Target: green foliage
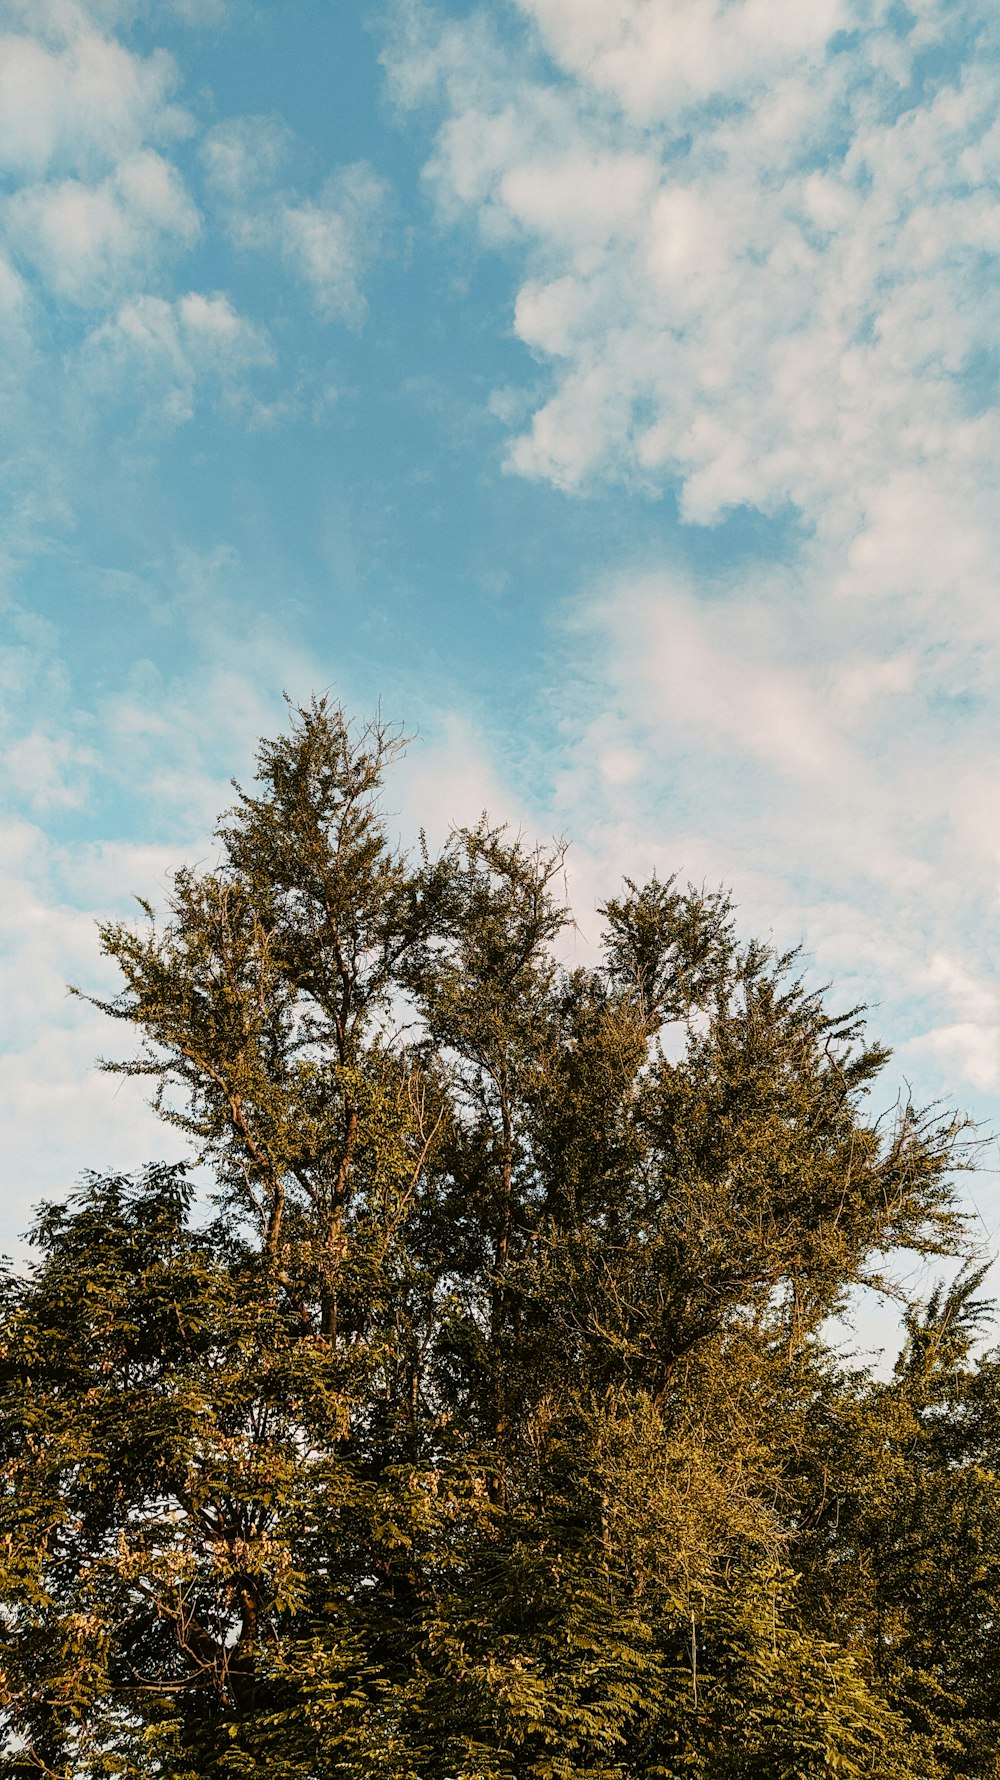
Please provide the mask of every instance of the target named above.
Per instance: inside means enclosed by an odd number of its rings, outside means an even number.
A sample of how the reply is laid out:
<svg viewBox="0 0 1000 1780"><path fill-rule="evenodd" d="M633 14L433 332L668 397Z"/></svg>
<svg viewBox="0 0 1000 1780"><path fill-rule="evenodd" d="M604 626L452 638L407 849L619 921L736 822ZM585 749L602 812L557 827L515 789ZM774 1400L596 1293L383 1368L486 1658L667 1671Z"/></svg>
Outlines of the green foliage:
<svg viewBox="0 0 1000 1780"><path fill-rule="evenodd" d="M976 1358L981 1271L906 1308L906 1345L890 1381L844 1367L828 1344L829 1319L899 1251L957 1256L966 1242L949 1180L964 1158L962 1123L906 1106L886 1121L867 1109L888 1053L866 1041L859 1010L838 1017L797 979L795 960L738 940L726 897L655 880L607 902L605 963L566 971L559 963L561 849L533 849L487 822L456 834L440 858L403 859L390 847L377 795L400 738L379 724L359 733L322 700L261 749L258 780L221 822L216 867L176 874L165 914L101 931L123 985L104 1010L140 1035L139 1060L107 1066L151 1078L156 1105L214 1181L214 1209L196 1203L188 1167L152 1167L136 1179L89 1179L73 1200L38 1213L35 1266L4 1277L0 1322L0 1670L6 1730L0 1773L80 1780L228 1780L265 1774L279 1780L922 1780L999 1775L1000 1361Z"/></svg>

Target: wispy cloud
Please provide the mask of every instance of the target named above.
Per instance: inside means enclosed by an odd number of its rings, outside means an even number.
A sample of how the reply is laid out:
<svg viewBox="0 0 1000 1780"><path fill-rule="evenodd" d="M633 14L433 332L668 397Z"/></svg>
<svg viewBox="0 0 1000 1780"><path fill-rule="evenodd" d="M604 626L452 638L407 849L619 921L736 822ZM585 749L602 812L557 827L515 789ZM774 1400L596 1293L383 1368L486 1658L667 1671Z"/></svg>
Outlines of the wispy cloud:
<svg viewBox="0 0 1000 1780"><path fill-rule="evenodd" d="M0 676L7 675L0 715L0 758L5 786L0 893L5 944L0 955L0 1105L6 1142L3 1241L24 1225L37 1198L68 1192L84 1167L133 1167L152 1156L181 1153L146 1108L141 1084L111 1082L95 1073L95 1059L128 1041L99 1014L67 996L68 981L99 992L115 988L97 949L95 921L135 913L134 894L160 900L173 871L185 858L204 864L214 858L213 822L231 795L230 773L252 777L254 739L281 726L281 684L307 693L321 670L264 618L251 624L231 601L242 567L232 552L182 553L172 569L177 588L172 620L184 628L186 668L170 676L144 661L82 711L74 702L57 630L15 609L7 613L10 642L0 654ZM59 831L59 816L87 812L86 838ZM105 825L108 809L132 811L125 835L116 837Z"/></svg>
<svg viewBox="0 0 1000 1780"><path fill-rule="evenodd" d="M209 185L231 239L241 250L277 254L307 287L322 317L358 326L367 310L362 282L383 246L390 188L365 161L338 168L326 177L314 198L280 183L291 153L291 135L278 120L264 117L231 119L210 132L202 147Z"/></svg>
<svg viewBox="0 0 1000 1780"><path fill-rule="evenodd" d="M107 33L131 26L138 20L163 23L164 17L195 28L212 28L223 23L230 14L230 0L0 0L0 25L28 28L40 37L59 43L71 40L90 30Z"/></svg>
<svg viewBox="0 0 1000 1780"><path fill-rule="evenodd" d="M190 292L173 301L148 294L131 299L87 337L81 355L81 374L87 391L101 395L118 394L134 402L140 394L144 410L176 424L191 419L199 391L207 384L219 386L231 405L244 406L248 400L245 373L274 364L275 352L265 331L237 312L225 293Z"/></svg>

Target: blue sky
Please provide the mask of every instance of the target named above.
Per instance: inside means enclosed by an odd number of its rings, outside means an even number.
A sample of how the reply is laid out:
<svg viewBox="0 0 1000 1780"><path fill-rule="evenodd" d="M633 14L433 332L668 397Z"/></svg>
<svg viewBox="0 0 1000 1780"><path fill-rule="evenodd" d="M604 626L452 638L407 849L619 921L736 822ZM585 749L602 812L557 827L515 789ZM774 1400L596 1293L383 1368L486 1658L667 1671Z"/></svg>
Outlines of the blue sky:
<svg viewBox="0 0 1000 1780"><path fill-rule="evenodd" d="M281 697L329 687L360 712L377 703L418 735L391 797L403 835L492 812L570 842L579 950L596 941L595 903L627 872L672 871L733 885L748 928L804 945L811 973L878 1005L877 1028L897 1048L888 1088L952 1097L989 1122L1000 1112L1000 1010L996 966L1000 841L997 267L1000 244L997 13L983 0L529 0L484 6L232 0L0 0L0 383L4 972L5 1241L41 1194L65 1190L83 1167L128 1166L170 1145L131 1087L93 1076L92 1057L116 1037L63 991L67 979L101 984L92 922L162 888L174 864L211 857L210 831L231 774L248 774L256 737L281 725ZM991 1235L1000 1216L990 1172L970 1188Z"/></svg>

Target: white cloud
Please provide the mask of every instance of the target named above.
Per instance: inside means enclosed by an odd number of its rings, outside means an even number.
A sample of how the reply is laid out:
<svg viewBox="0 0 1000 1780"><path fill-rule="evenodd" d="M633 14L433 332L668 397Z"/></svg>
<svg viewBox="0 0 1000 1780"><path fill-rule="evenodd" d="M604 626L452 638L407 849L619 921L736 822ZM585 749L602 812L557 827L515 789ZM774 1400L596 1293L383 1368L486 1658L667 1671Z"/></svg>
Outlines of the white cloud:
<svg viewBox="0 0 1000 1780"><path fill-rule="evenodd" d="M17 328L23 325L25 316L29 303L29 296L23 279L5 256L0 255L0 324L5 328Z"/></svg>
<svg viewBox="0 0 1000 1780"><path fill-rule="evenodd" d="M770 511L792 502L812 522L858 526L866 493L900 452L916 465L935 455L964 410L966 371L993 343L995 319L981 260L998 247L996 85L988 66L961 67L926 97L902 98L899 81L913 77L918 42L897 38L895 25L845 0L810 7L710 0L640 0L612 9L588 0L523 0L521 11L536 25L564 81L547 79L523 48L501 46L478 20L420 29L416 12L390 66L400 93L411 99L436 83L445 114L426 174L446 215L469 214L489 239L520 242L528 267L515 308L514 330L551 368L551 390L510 450L511 468L573 490L605 477L679 486L685 517L706 524L744 503ZM923 23L962 41L963 9L928 8ZM830 48L836 32L856 30L852 47Z"/></svg>
<svg viewBox="0 0 1000 1780"><path fill-rule="evenodd" d="M140 55L108 32L128 16L131 8L49 2L29 7L9 4L0 8L0 83L0 168L7 190L0 202L0 218L13 260L43 296L87 309L102 308L146 283L197 239L201 221L169 151L176 139L192 132L192 119L173 102L178 75L172 58L162 50Z"/></svg>
<svg viewBox="0 0 1000 1780"><path fill-rule="evenodd" d="M596 0L521 0L523 13L533 19L550 54L564 68L617 101L628 116L643 123L725 93L735 97L774 83L791 65L809 67L823 60L830 37L854 22L847 0L819 0L806 7L793 0L745 0L736 6L720 0L625 0L612 8Z"/></svg>
<svg viewBox="0 0 1000 1780"><path fill-rule="evenodd" d="M87 307L103 306L123 289L149 278L167 254L192 245L199 231L199 217L173 165L153 150L145 150L122 162L110 176L93 185L73 178L22 187L6 204L6 218L10 237L22 261L32 266L56 297Z"/></svg>
<svg viewBox="0 0 1000 1780"><path fill-rule="evenodd" d="M62 735L50 735L41 728L35 728L20 737L0 753L6 778L17 786L19 799L38 812L67 810L80 807L87 798L89 771L98 763L93 751Z"/></svg>
<svg viewBox="0 0 1000 1780"><path fill-rule="evenodd" d="M169 138L190 128L185 114L170 102L177 76L172 58L160 49L143 59L117 41L88 28L83 15L76 15L77 30L67 32L63 43L49 44L32 35L10 35L0 38L0 170L30 179L55 174L103 172L136 153L147 143ZM37 32L46 22L41 12L25 8L24 21Z"/></svg>
<svg viewBox="0 0 1000 1780"><path fill-rule="evenodd" d="M243 250L277 254L307 287L321 316L357 326L365 314L363 280L382 248L389 187L367 163L360 162L337 169L324 182L317 197L309 198L278 183L291 154L292 140L282 123L272 118L236 118L215 128L202 146L209 185L233 242Z"/></svg>
<svg viewBox="0 0 1000 1780"><path fill-rule="evenodd" d="M180 76L171 57L161 50L139 55L113 33L150 12L144 1L0 0L0 109L0 172L7 177L0 210L8 257L0 257L0 373L6 435L23 439L32 429L30 416L59 403L64 425L77 436L103 413L93 398L111 399L173 421L191 418L205 384L245 425L266 426L298 409L298 392L259 397L246 374L276 362L267 331L238 314L224 292L176 294L177 266L202 237L203 221L171 152L174 140L194 133L194 120L173 101ZM57 390L46 384L45 344L51 333L54 307L68 376ZM218 22L220 8L195 4L185 7L191 25Z"/></svg>
<svg viewBox="0 0 1000 1780"><path fill-rule="evenodd" d="M485 810L494 821L517 824L518 811L509 786L505 784L480 731L467 717L453 711L434 712L432 736L415 740L393 772L389 795L400 808L408 845L415 841L419 829L426 831L432 849L442 847L454 827L475 827Z"/></svg>
<svg viewBox="0 0 1000 1780"><path fill-rule="evenodd" d="M264 197L270 194L284 171L293 152L294 138L282 119L273 117L232 118L210 130L201 145L201 152L210 185L218 199L227 206L227 221L239 244L251 246L255 244L253 211Z"/></svg>
<svg viewBox="0 0 1000 1780"><path fill-rule="evenodd" d="M325 181L318 200L284 204L279 208L278 236L283 254L308 287L321 314L356 325L363 319L366 307L361 282L376 254L387 194L387 186L364 162L342 169Z"/></svg>
<svg viewBox="0 0 1000 1780"><path fill-rule="evenodd" d="M199 390L207 378L214 380L230 403L242 408L252 401L246 382L246 373L274 364L274 353L266 332L235 311L226 294L190 292L174 301L147 294L124 302L114 317L95 329L84 344L81 362L86 385L91 391L114 391L134 402L139 395L145 408L175 423L192 418Z"/></svg>
<svg viewBox="0 0 1000 1780"><path fill-rule="evenodd" d="M586 675L566 685L562 769L555 782L556 824L582 841L586 884L671 870L735 887L743 931L771 932L782 947L803 939L813 980L832 980L839 1000L875 1003L874 1028L897 1043L890 1083L905 1075L921 1100L944 1093L975 1104L986 1118L1000 1093L1000 987L996 964L1000 907L1000 751L996 707L997 649L948 652L928 639L882 654L864 651L842 611L794 601L787 573L757 566L694 591L682 574L621 577L588 605Z"/></svg>
<svg viewBox="0 0 1000 1780"><path fill-rule="evenodd" d="M984 1093L996 1094L1000 1088L1000 1022L978 1024L971 1021L963 1021L934 1028L908 1047L910 1054L930 1053L944 1069L959 1076Z"/></svg>
<svg viewBox="0 0 1000 1780"><path fill-rule="evenodd" d="M592 612L611 644L606 668L627 692L636 716L689 738L700 735L706 745L758 759L782 775L833 785L845 769L844 744L833 720L823 672L808 674L790 660L780 623L765 603L698 602L690 588L659 574L614 588L611 598ZM855 667L878 685L884 664L866 662Z"/></svg>
<svg viewBox="0 0 1000 1780"><path fill-rule="evenodd" d="M25 280L4 253L0 250L0 397L5 431L11 431L24 417L24 384L34 359L32 335L32 303L31 294Z"/></svg>
<svg viewBox="0 0 1000 1780"><path fill-rule="evenodd" d="M989 13L980 0L926 0L909 10L845 0L807 6L763 0L517 0L521 23L505 31L487 10L456 20L414 3L402 8L386 64L398 99L439 113L425 176L441 217L507 255L516 283L511 324L539 368L490 404L509 436L507 469L581 497L607 483L678 500L682 528L669 567L625 563L599 590L584 590L574 619L585 666L566 686L558 817L606 872L680 868L735 882L751 926L773 924L783 944L803 934L820 966L882 1000L893 1031L927 1038L919 1057L924 1082L948 1068L976 1089L997 1089L996 917L1000 901L1000 647L996 262L1000 241L1000 95ZM687 542L742 508L768 516L772 546L715 548L711 575L676 566ZM936 955L954 960L949 975L927 972Z"/></svg>
<svg viewBox="0 0 1000 1780"><path fill-rule="evenodd" d="M228 0L0 0L0 28L25 29L56 45L74 42L92 32L104 33L131 26L139 19L154 23L166 15L193 27L215 27L228 17Z"/></svg>
<svg viewBox="0 0 1000 1780"><path fill-rule="evenodd" d="M3 868L0 872L0 896L7 946L0 960L0 1050L0 1102L4 1111L6 1148L1 1247L10 1253L40 1197L64 1197L87 1167L131 1167L177 1149L129 1085L98 1074L94 1063L102 1049L112 1049L105 1023L95 1011L69 998L66 986L71 979L100 985L93 916L68 902L54 880L59 854L36 828L6 822L3 827ZM107 877L97 907L118 909L120 888ZM125 869L125 881L145 882L138 857L117 860Z"/></svg>

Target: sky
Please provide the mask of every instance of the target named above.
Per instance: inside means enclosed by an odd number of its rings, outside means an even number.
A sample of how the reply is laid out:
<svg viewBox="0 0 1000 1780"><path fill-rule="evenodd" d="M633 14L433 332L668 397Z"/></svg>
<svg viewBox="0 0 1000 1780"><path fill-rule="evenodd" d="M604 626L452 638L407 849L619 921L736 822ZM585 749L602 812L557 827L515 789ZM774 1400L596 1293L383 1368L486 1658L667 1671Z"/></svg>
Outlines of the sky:
<svg viewBox="0 0 1000 1780"><path fill-rule="evenodd" d="M403 839L492 813L534 834L567 838L579 955L597 944L601 896L653 871L733 887L743 931L802 946L805 972L839 1003L870 1002L874 1030L895 1048L883 1092L946 1100L1000 1130L1000 692L998 323L1000 14L984 0L572 0L334 4L332 0L0 0L0 665L3 1195L0 1246L14 1248L37 1199L67 1193L85 1168L126 1168L172 1151L135 1085L94 1073L98 1053L119 1054L120 1035L65 987L109 988L94 923L161 896L176 865L211 860L213 821L292 699L328 690L352 711L397 718L415 738L388 800ZM1000 1188L995 1144L963 1188L983 1239L998 1244Z"/></svg>

